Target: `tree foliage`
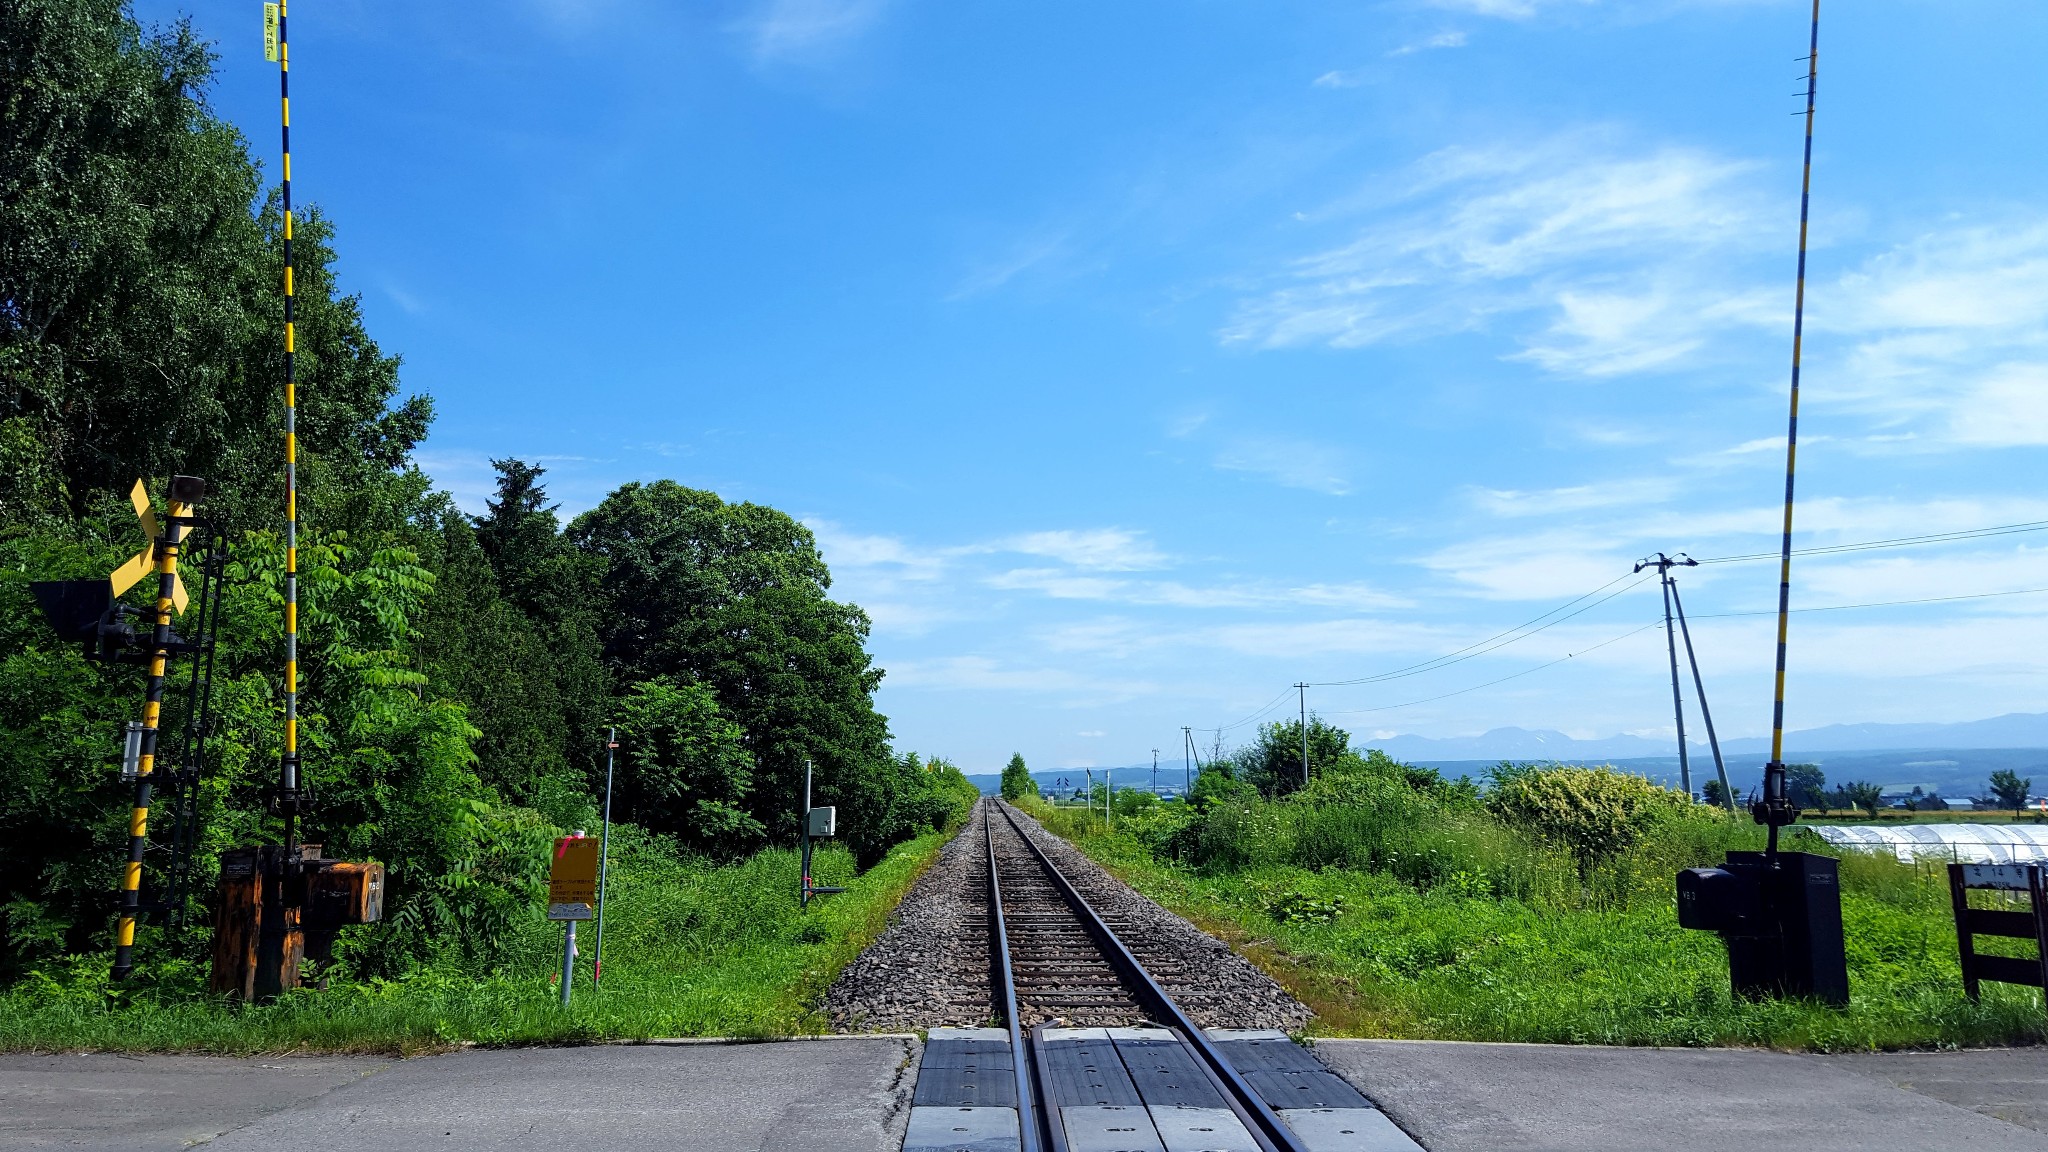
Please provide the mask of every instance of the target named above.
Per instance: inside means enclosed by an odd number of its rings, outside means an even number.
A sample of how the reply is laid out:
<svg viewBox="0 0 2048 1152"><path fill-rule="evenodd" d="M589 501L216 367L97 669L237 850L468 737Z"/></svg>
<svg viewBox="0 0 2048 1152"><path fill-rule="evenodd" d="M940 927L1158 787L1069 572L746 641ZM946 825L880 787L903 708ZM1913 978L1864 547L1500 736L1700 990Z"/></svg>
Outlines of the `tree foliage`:
<svg viewBox="0 0 2048 1152"><path fill-rule="evenodd" d="M1642 777L1607 767L1590 768L1559 764L1520 772L1497 784L1486 797L1486 806L1504 822L1567 849L1585 867L1628 850L1656 819L1688 808L1692 801L1684 794L1659 787Z"/></svg>
<svg viewBox="0 0 2048 1152"><path fill-rule="evenodd" d="M1021 753L1014 753L1003 770L1000 779L1000 794L1006 800L1014 801L1026 795L1037 796L1039 792L1038 786L1030 774Z"/></svg>
<svg viewBox="0 0 2048 1152"><path fill-rule="evenodd" d="M2022 778L2012 769L2001 769L1992 773L1989 779L1989 786L1993 795L2001 806L2017 812L2024 807L2032 786L2032 778Z"/></svg>
<svg viewBox="0 0 2048 1152"><path fill-rule="evenodd" d="M1251 785L1267 796L1285 795L1303 786L1303 725L1298 719L1260 725L1256 739L1233 755L1233 776ZM1349 733L1326 722L1311 712L1308 717L1307 768L1310 779L1325 770L1350 751Z"/></svg>
<svg viewBox="0 0 2048 1152"><path fill-rule="evenodd" d="M386 921L344 937L343 964L360 975L398 975L421 963L496 964L504 942L537 915L550 837L596 821L606 727L621 727L621 811L687 851L730 855L794 837L799 782L807 758L862 863L964 809L974 790L954 766L891 751L861 610L829 599L830 575L808 530L785 513L664 482L626 485L565 528L534 464L497 459L498 487L481 515L466 515L413 464L433 408L399 388L399 362L369 335L357 300L337 289L335 227L314 207L294 218L300 468L302 751L313 803L303 830L335 855L387 863ZM202 791L194 890L208 895L221 850L279 836L265 797L277 774L282 646L282 214L241 134L206 103L214 57L187 22L144 30L117 0L14 0L0 5L0 981L58 955L106 948L126 841L128 793L117 781L120 724L138 715L142 679L136 667L90 664L40 623L28 582L104 575L141 543L125 493L139 475L156 491L173 472L205 476L232 551L214 677L218 716ZM204 958L207 912L198 901L184 930L144 929L144 957ZM163 728L184 723L173 693Z"/></svg>

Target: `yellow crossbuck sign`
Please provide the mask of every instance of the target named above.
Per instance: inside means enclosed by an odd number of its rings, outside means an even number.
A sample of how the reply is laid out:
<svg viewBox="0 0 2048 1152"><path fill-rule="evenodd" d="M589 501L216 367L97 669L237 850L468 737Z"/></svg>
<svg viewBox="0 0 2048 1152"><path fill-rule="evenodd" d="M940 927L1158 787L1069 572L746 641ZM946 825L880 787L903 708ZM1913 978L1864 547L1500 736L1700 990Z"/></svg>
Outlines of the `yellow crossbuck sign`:
<svg viewBox="0 0 2048 1152"><path fill-rule="evenodd" d="M129 496L148 541L144 549L111 572L112 594L118 597L156 569L156 545L162 533L143 481L138 478ZM173 602L175 611L182 613L187 606L188 598L182 579L173 573Z"/></svg>

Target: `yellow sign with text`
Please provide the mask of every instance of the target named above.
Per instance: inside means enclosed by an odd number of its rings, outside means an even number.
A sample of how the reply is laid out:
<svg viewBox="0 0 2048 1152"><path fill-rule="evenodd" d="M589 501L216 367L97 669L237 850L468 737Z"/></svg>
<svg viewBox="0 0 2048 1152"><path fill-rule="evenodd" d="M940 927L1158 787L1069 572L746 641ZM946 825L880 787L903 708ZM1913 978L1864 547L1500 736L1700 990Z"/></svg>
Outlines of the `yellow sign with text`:
<svg viewBox="0 0 2048 1152"><path fill-rule="evenodd" d="M279 61L279 39L280 5L276 3L265 3L263 31L264 35L264 53L266 61L275 62Z"/></svg>
<svg viewBox="0 0 2048 1152"><path fill-rule="evenodd" d="M594 838L573 836L560 838L555 843L550 877L548 918L552 920L581 920L593 918L597 895L600 841Z"/></svg>

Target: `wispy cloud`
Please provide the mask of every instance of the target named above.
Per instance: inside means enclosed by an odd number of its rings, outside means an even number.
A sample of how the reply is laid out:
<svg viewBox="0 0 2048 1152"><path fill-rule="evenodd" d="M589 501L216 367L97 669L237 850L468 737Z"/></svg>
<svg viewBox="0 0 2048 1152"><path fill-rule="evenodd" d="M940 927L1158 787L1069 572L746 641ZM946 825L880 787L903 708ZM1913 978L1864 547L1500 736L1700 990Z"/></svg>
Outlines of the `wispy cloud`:
<svg viewBox="0 0 2048 1152"><path fill-rule="evenodd" d="M1467 34L1462 31L1446 31L1393 49L1387 55L1395 57L1409 55L1428 50L1463 47L1467 42Z"/></svg>
<svg viewBox="0 0 2048 1152"><path fill-rule="evenodd" d="M1359 86L1368 76L1363 70L1332 70L1319 75L1313 82L1314 87L1329 89L1341 89Z"/></svg>
<svg viewBox="0 0 2048 1152"><path fill-rule="evenodd" d="M1368 217L1349 240L1296 259L1265 293L1246 299L1220 335L1225 342L1270 347L1310 344L1352 347L1485 327L1504 317L1523 317L1521 356L1554 373L1599 376L1666 366L1696 350L1714 330L1778 321L1784 301L1729 280L1728 261L1755 252L1769 237L1752 163L1682 146L1644 147L1598 131L1563 135L1536 146L1459 147L1433 153L1396 178L1394 197L1369 201L1357 210Z"/></svg>
<svg viewBox="0 0 2048 1152"><path fill-rule="evenodd" d="M1351 488L1342 452L1330 446L1293 438L1264 436L1241 438L1226 445L1214 459L1215 466L1222 469L1259 475L1287 487L1299 488L1331 495L1346 495Z"/></svg>
<svg viewBox="0 0 2048 1152"><path fill-rule="evenodd" d="M2048 444L2048 242L2048 219L2035 217L1953 227L1918 236L1868 260L1813 297L1811 316L1815 330L1843 342L1842 369L1830 370L1824 357L1818 364L1816 402L1864 413L1885 424L1910 430L1917 449Z"/></svg>
<svg viewBox="0 0 2048 1152"><path fill-rule="evenodd" d="M1121 529L1043 531L1011 536L980 548L987 550L1048 557L1084 570L1129 571L1165 567L1171 559L1155 547L1139 533Z"/></svg>
<svg viewBox="0 0 2048 1152"><path fill-rule="evenodd" d="M1668 500L1677 488L1676 480L1666 477L1654 476L1532 491L1476 488L1470 490L1470 498L1481 509L1499 517L1533 517L1621 506L1643 507Z"/></svg>
<svg viewBox="0 0 2048 1152"><path fill-rule="evenodd" d="M889 7L890 0L765 0L742 25L756 59L764 62L789 59L815 58L832 54L867 32Z"/></svg>

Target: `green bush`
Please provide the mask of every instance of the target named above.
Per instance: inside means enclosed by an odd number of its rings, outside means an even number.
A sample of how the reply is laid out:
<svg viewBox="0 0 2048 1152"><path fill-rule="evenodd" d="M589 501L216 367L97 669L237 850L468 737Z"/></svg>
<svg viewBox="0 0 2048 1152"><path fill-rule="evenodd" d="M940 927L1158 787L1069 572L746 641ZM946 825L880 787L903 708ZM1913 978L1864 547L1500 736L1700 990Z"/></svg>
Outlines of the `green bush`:
<svg viewBox="0 0 2048 1152"><path fill-rule="evenodd" d="M1486 806L1502 821L1571 852L1584 875L1597 863L1627 852L1652 826L1693 806L1688 796L1660 787L1639 776L1605 767L1593 768L1560 765L1515 773L1499 783L1486 797Z"/></svg>

